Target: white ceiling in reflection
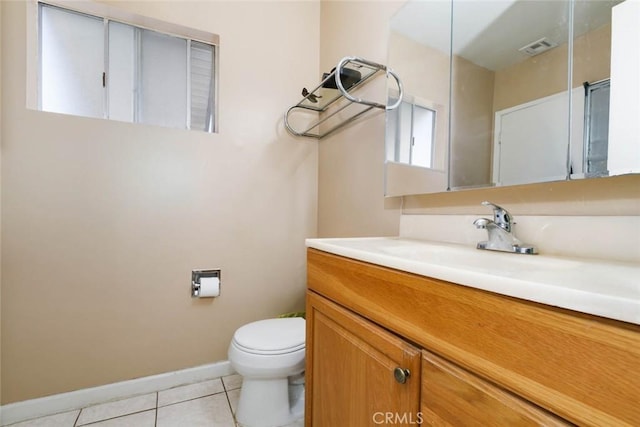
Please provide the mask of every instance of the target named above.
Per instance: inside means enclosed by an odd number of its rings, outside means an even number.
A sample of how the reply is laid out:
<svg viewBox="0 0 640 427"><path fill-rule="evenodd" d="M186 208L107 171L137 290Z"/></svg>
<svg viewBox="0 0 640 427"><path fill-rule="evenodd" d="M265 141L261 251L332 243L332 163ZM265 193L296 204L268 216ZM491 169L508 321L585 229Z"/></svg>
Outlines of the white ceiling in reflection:
<svg viewBox="0 0 640 427"><path fill-rule="evenodd" d="M561 0L468 0L454 1L453 9L449 0L410 0L401 8L391 20L390 25L392 30L425 45L430 46L448 54L453 42L453 53L491 70L499 70L529 57L517 49L544 37L560 45L567 42L569 15L569 2ZM576 37L610 22L611 18L611 7L623 0L577 0L574 11L575 16L574 33ZM449 39L452 13L454 25L453 38Z"/></svg>

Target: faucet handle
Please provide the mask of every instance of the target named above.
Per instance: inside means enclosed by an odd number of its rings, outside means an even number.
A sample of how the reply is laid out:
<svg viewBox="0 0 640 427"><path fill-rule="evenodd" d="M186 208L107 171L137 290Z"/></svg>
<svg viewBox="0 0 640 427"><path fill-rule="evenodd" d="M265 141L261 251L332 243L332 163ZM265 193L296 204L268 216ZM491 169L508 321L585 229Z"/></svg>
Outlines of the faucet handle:
<svg viewBox="0 0 640 427"><path fill-rule="evenodd" d="M508 232L512 232L512 217L510 213L505 209L499 206L488 201L482 201L481 204L492 208L494 213L494 223L503 229Z"/></svg>

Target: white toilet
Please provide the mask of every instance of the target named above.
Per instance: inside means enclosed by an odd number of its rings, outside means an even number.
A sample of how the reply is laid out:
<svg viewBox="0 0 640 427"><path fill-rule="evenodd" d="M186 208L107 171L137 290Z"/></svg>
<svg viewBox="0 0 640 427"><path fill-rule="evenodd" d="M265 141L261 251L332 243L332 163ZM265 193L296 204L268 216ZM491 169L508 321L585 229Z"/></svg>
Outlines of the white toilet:
<svg viewBox="0 0 640 427"><path fill-rule="evenodd" d="M235 333L228 350L228 358L235 371L243 377L243 381L236 413L237 420L243 427L279 427L288 425L302 418L304 414L305 325L305 321L302 317L269 319L253 322L239 328Z"/></svg>

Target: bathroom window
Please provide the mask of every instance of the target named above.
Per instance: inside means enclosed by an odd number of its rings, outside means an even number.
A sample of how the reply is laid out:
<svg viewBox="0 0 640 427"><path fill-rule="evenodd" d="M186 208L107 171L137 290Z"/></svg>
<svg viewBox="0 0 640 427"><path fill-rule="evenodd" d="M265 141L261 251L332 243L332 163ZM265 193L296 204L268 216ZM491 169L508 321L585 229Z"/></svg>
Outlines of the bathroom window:
<svg viewBox="0 0 640 427"><path fill-rule="evenodd" d="M217 36L192 30L191 33L203 33L200 40L179 33L190 33L189 29L165 23L173 32L156 31L148 28L149 19L145 19L145 28L131 23L39 2L39 50L40 54L38 104L40 110L68 114L210 132L216 132Z"/></svg>

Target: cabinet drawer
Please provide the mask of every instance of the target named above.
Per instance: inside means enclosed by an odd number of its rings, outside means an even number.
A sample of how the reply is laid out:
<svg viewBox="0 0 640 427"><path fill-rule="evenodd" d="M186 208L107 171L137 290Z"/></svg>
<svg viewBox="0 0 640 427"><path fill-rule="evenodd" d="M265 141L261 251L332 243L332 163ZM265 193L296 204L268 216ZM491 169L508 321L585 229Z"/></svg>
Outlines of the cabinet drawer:
<svg viewBox="0 0 640 427"><path fill-rule="evenodd" d="M447 426L484 427L498 423L512 427L537 426L567 426L571 425L536 406L505 391L449 362L427 351L422 351L422 375L421 412L424 425Z"/></svg>

